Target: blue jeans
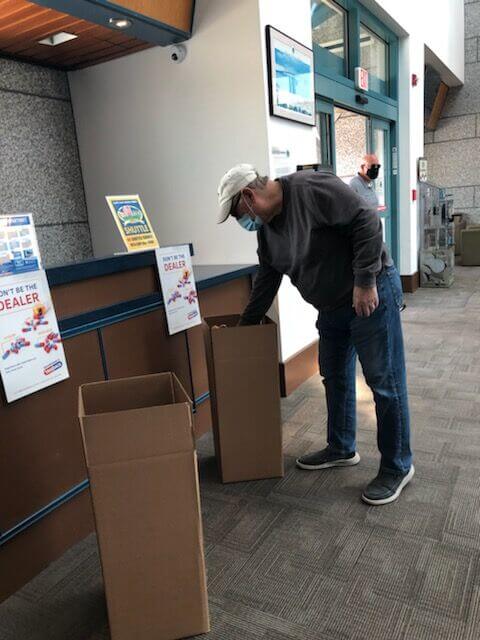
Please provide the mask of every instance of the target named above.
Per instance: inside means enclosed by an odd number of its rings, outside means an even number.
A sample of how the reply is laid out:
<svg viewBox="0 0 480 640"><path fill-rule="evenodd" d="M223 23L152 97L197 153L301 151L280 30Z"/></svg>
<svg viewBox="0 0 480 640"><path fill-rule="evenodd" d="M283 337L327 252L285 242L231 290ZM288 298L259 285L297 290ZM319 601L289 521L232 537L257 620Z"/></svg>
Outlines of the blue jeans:
<svg viewBox="0 0 480 640"><path fill-rule="evenodd" d="M410 446L410 428L404 352L400 313L403 297L400 278L396 267L385 267L377 278L377 287L380 305L370 317L358 317L350 304L331 311L320 311L317 325L320 336L320 370L326 390L328 417L328 443L330 448L342 456L356 451L356 414L355 371L357 353L367 382L373 393L377 420L377 442L381 457L381 470L404 474L409 471L412 461Z"/></svg>

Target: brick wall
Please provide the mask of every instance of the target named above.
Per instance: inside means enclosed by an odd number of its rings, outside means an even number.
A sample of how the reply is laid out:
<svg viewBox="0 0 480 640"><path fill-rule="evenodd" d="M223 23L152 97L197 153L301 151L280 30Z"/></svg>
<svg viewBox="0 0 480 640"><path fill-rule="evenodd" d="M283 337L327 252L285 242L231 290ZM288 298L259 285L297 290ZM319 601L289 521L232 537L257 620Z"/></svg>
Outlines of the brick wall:
<svg viewBox="0 0 480 640"><path fill-rule="evenodd" d="M480 0L465 1L465 84L462 88L450 88L444 110L436 131L425 133L425 154L429 163L429 179L440 186L446 187L454 195L456 211L466 213L470 222L480 223Z"/></svg>
<svg viewBox="0 0 480 640"><path fill-rule="evenodd" d="M0 215L19 213L32 213L34 217L44 266L79 261L92 255L91 243L76 136L67 77L65 72L6 59L0 58Z"/></svg>

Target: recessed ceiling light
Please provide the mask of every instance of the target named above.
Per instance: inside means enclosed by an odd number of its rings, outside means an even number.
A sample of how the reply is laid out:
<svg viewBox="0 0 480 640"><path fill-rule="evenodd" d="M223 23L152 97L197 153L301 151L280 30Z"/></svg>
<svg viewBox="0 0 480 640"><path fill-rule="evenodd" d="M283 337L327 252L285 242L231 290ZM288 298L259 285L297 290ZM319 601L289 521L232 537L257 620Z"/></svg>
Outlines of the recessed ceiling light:
<svg viewBox="0 0 480 640"><path fill-rule="evenodd" d="M132 26L132 22L130 20L123 18L109 18L108 22L110 26L116 29L121 29L119 30L127 29Z"/></svg>
<svg viewBox="0 0 480 640"><path fill-rule="evenodd" d="M65 32L60 32L47 37L38 43L49 46L56 46L69 41L77 38L79 36Z"/></svg>

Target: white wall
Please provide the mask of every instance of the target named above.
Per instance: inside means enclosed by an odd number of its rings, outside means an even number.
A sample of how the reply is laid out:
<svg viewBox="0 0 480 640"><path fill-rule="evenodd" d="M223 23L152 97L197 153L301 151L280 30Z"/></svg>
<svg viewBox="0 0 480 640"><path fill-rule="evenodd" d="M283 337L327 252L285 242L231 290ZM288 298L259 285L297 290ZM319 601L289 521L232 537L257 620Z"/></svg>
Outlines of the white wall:
<svg viewBox="0 0 480 640"><path fill-rule="evenodd" d="M313 307L305 302L287 277L284 277L277 299L277 311L279 320L281 352L282 360L285 361L314 341L318 339L315 323L318 313ZM283 150L288 149L290 153L289 162L292 172L298 164L307 164L317 162L315 128L269 115L267 125L268 131L270 166L270 175L275 176L276 161L271 149L276 147ZM294 7L291 0L259 0L262 33L268 24L285 33L311 49L312 43L310 8L310 0L295 0ZM265 35L263 35L263 67L265 87L268 85L265 44ZM265 104L268 112L268 90L265 94ZM282 165L287 163L282 160Z"/></svg>
<svg viewBox="0 0 480 640"><path fill-rule="evenodd" d="M193 242L195 250L194 262L207 264L256 262L256 237L241 230L232 220L218 227L215 223L217 183L224 171L237 162L251 162L263 173L275 176L275 161L270 150L275 146L290 149L289 167L294 170L297 164L316 162L315 128L268 116L268 101L264 26L269 23L311 47L310 1L302 0L293 6L290 0L254 0L227 2L220 0L197 0L195 34L187 44L188 56L180 65L170 63L166 50L158 48L69 74L95 256L106 255L123 249L103 198L108 194L140 193L161 244ZM315 327L316 311L302 299L286 277L272 312L280 324L280 345L282 358L286 359L317 338Z"/></svg>
<svg viewBox="0 0 480 640"><path fill-rule="evenodd" d="M260 63L262 53L257 0L226 2L222 0L196 0L194 37L187 43L188 56L180 65L171 63L166 49L160 47L69 74L95 256L99 256L123 250L104 200L106 194L140 193L161 244L193 242L196 263L247 263L256 261L256 235L244 232L232 221L219 225L214 224L217 209L216 190L221 175L235 163L251 162L262 172L268 172L268 151L263 69Z"/></svg>
<svg viewBox="0 0 480 640"><path fill-rule="evenodd" d="M452 86L462 84L464 80L464 50L463 46L464 32L464 0L360 0L362 4L372 11L375 15L400 36L413 36L424 43L432 55L432 62L436 62L435 66L447 84Z"/></svg>
<svg viewBox="0 0 480 640"><path fill-rule="evenodd" d="M424 62L424 43L414 36L400 39L399 64L401 71L399 79L399 178L399 217L400 239L400 272L404 275L411 275L418 271L418 201L412 201L412 190L417 188L417 159L423 156L424 146L424 78L423 74ZM411 87L411 73L417 74L419 81L417 87Z"/></svg>

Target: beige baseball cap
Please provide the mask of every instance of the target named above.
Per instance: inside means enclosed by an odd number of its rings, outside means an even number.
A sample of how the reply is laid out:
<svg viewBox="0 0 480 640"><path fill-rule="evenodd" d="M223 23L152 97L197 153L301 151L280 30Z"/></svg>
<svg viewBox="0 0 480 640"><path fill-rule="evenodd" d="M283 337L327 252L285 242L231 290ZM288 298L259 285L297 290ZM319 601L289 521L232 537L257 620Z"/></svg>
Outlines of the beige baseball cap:
<svg viewBox="0 0 480 640"><path fill-rule="evenodd" d="M243 163L236 165L224 174L219 184L217 194L218 192L219 211L217 217L217 223L220 224L227 220L230 214L233 200L238 193L256 179L258 175L256 171L252 165Z"/></svg>

